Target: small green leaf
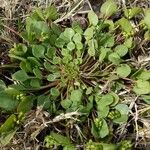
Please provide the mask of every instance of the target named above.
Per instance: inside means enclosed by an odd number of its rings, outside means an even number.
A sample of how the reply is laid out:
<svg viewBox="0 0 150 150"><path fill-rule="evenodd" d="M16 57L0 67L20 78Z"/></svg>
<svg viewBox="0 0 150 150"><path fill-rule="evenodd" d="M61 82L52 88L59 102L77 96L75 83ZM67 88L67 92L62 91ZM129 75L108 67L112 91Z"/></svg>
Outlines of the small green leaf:
<svg viewBox="0 0 150 150"><path fill-rule="evenodd" d="M129 65L125 64L121 64L119 67L118 66L116 71L118 76L119 76L123 78L124 78L130 75L131 71L131 69Z"/></svg>
<svg viewBox="0 0 150 150"><path fill-rule="evenodd" d="M120 124L126 123L128 119L129 107L125 104L119 104L115 106L115 109L119 111L121 115L120 117L113 120L113 122Z"/></svg>
<svg viewBox="0 0 150 150"><path fill-rule="evenodd" d="M42 79L42 71L41 73L40 69L38 69L37 67L33 69L33 72L37 78Z"/></svg>
<svg viewBox="0 0 150 150"><path fill-rule="evenodd" d="M22 81L22 82L27 80L28 78L29 80L29 77L25 71L24 70L20 70L16 72L12 75L12 77L13 79L18 81Z"/></svg>
<svg viewBox="0 0 150 150"><path fill-rule="evenodd" d="M48 6L45 11L45 15L46 19L55 20L58 18L58 15L56 7L53 5L52 6Z"/></svg>
<svg viewBox="0 0 150 150"><path fill-rule="evenodd" d="M80 102L82 97L82 91L80 90L73 90L71 93L70 100L73 101Z"/></svg>
<svg viewBox="0 0 150 150"><path fill-rule="evenodd" d="M108 57L109 61L110 61L114 64L118 64L117 65L121 62L121 59L119 55L115 52L111 53Z"/></svg>
<svg viewBox="0 0 150 150"><path fill-rule="evenodd" d="M128 48L124 45L119 45L115 47L115 52L121 57L125 56L128 52Z"/></svg>
<svg viewBox="0 0 150 150"><path fill-rule="evenodd" d="M73 42L69 42L67 45L67 49L71 51L74 49L75 49L75 44Z"/></svg>
<svg viewBox="0 0 150 150"><path fill-rule="evenodd" d="M87 28L84 33L85 38L87 41L93 38L94 31L93 27L89 27L91 28Z"/></svg>
<svg viewBox="0 0 150 150"><path fill-rule="evenodd" d="M137 79L136 84L133 89L134 92L139 95L148 94L150 93L150 83L148 81L142 80L138 80Z"/></svg>
<svg viewBox="0 0 150 150"><path fill-rule="evenodd" d="M125 39L124 45L128 48L132 48L133 44L133 37L128 37L130 38Z"/></svg>
<svg viewBox="0 0 150 150"><path fill-rule="evenodd" d="M109 17L115 13L117 12L117 5L115 1L113 0L108 0L104 3L103 4L100 9L101 12L104 16Z"/></svg>
<svg viewBox="0 0 150 150"><path fill-rule="evenodd" d="M105 94L107 95L102 96L100 100L98 102L98 107L101 107L102 108L109 105L113 103L113 96L110 94Z"/></svg>
<svg viewBox="0 0 150 150"><path fill-rule="evenodd" d="M116 103L117 105L119 101L119 97L116 93L112 92L109 94L113 96L113 104L112 102L111 107L116 105Z"/></svg>
<svg viewBox="0 0 150 150"><path fill-rule="evenodd" d="M130 9L126 9L125 8L124 13L127 18L131 19L140 13L142 10L140 7L134 7Z"/></svg>
<svg viewBox="0 0 150 150"><path fill-rule="evenodd" d="M10 49L9 53L12 54L19 56L23 56L27 51L27 47L23 44L19 43L20 44L14 44L14 47Z"/></svg>
<svg viewBox="0 0 150 150"><path fill-rule="evenodd" d="M10 143L10 142L16 133L16 130L13 130L5 133L1 136L0 137L0 147L3 147Z"/></svg>
<svg viewBox="0 0 150 150"><path fill-rule="evenodd" d="M144 70L146 71L142 71L142 73L138 76L137 77L138 79L145 80L150 80L150 71L148 70Z"/></svg>
<svg viewBox="0 0 150 150"><path fill-rule="evenodd" d="M39 88L40 86L40 79L34 78L35 79L31 79L30 84L31 86L35 88Z"/></svg>
<svg viewBox="0 0 150 150"><path fill-rule="evenodd" d="M60 93L58 89L56 88L51 88L50 92L52 96L55 96L56 97L60 95Z"/></svg>
<svg viewBox="0 0 150 150"><path fill-rule="evenodd" d="M54 140L58 142L57 143L61 144L60 145L74 148L74 150L75 150L75 149L74 145L70 142L70 139L62 135L57 133L51 132L50 136L51 135L54 139Z"/></svg>
<svg viewBox="0 0 150 150"><path fill-rule="evenodd" d="M56 53L56 48L55 47L51 47L47 49L47 51L46 55L50 58L52 59L55 55Z"/></svg>
<svg viewBox="0 0 150 150"><path fill-rule="evenodd" d="M77 33L73 36L73 40L75 43L76 44L81 42L82 38L81 34Z"/></svg>
<svg viewBox="0 0 150 150"><path fill-rule="evenodd" d="M96 46L97 48L96 43L97 41L93 39L92 39L88 41L88 46L89 46L88 50L88 54L91 56L95 56Z"/></svg>
<svg viewBox="0 0 150 150"><path fill-rule="evenodd" d="M49 74L47 78L48 81L53 81L58 77L54 74Z"/></svg>
<svg viewBox="0 0 150 150"><path fill-rule="evenodd" d="M44 46L40 45L32 45L32 52L35 57L39 58L44 57L44 54L45 50Z"/></svg>
<svg viewBox="0 0 150 150"><path fill-rule="evenodd" d="M149 30L150 28L150 18L149 20L150 16L150 8L149 8L145 10L144 22L147 26Z"/></svg>
<svg viewBox="0 0 150 150"><path fill-rule="evenodd" d="M50 96L48 95L49 96L41 95L39 97L38 95L37 101L37 105L40 106L45 110L49 109L51 105Z"/></svg>
<svg viewBox="0 0 150 150"><path fill-rule="evenodd" d="M100 50L99 61L102 62L103 62L103 61L106 57L108 52L112 50L109 48L101 47Z"/></svg>
<svg viewBox="0 0 150 150"><path fill-rule="evenodd" d="M28 112L32 109L33 103L33 99L32 98L28 96L28 98L26 95L26 98L25 96L19 104L17 108L17 112L27 113Z"/></svg>
<svg viewBox="0 0 150 150"><path fill-rule="evenodd" d="M142 97L144 102L149 105L150 105L150 95L143 95Z"/></svg>
<svg viewBox="0 0 150 150"><path fill-rule="evenodd" d="M88 14L88 20L89 18L90 25L96 26L98 23L98 16L92 11L91 10Z"/></svg>
<svg viewBox="0 0 150 150"><path fill-rule="evenodd" d="M83 32L83 31L79 22L77 21L75 21L72 23L72 27L75 32L81 35Z"/></svg>
<svg viewBox="0 0 150 150"><path fill-rule="evenodd" d="M0 80L0 91L1 91L5 90L6 86L3 80Z"/></svg>
<svg viewBox="0 0 150 150"><path fill-rule="evenodd" d="M97 107L99 108L97 108L98 110L98 117L101 118L106 118L108 115L110 110L109 106L100 106L100 103Z"/></svg>
<svg viewBox="0 0 150 150"><path fill-rule="evenodd" d="M15 128L16 120L17 120L16 115L12 114L13 115L10 115L4 123L5 124L1 124L3 125L0 127L0 134L8 132L14 129Z"/></svg>
<svg viewBox="0 0 150 150"><path fill-rule="evenodd" d="M109 131L107 123L103 118L102 122L103 120L101 128L99 133L101 138L102 138L106 137L109 133Z"/></svg>
<svg viewBox="0 0 150 150"><path fill-rule="evenodd" d="M73 29L71 28L66 28L63 34L63 35L69 39L71 41L75 33Z"/></svg>
<svg viewBox="0 0 150 150"><path fill-rule="evenodd" d="M67 99L61 101L61 106L66 109L70 109L69 108L72 104L73 102L71 100Z"/></svg>
<svg viewBox="0 0 150 150"><path fill-rule="evenodd" d="M130 34L134 32L133 28L130 22L125 18L121 18L117 23L118 23L118 26L119 24L122 30L123 31L128 34L130 35Z"/></svg>
<svg viewBox="0 0 150 150"><path fill-rule="evenodd" d="M88 95L92 93L93 89L92 87L88 87L86 91L86 95Z"/></svg>
<svg viewBox="0 0 150 150"><path fill-rule="evenodd" d="M149 30L145 32L144 37L145 40L148 41L150 40L150 31Z"/></svg>

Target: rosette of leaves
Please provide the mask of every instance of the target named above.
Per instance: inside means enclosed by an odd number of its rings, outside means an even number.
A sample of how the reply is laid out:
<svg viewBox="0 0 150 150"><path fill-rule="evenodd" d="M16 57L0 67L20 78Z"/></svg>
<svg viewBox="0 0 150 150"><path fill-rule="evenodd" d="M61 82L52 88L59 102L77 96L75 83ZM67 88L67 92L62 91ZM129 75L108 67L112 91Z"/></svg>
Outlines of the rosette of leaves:
<svg viewBox="0 0 150 150"><path fill-rule="evenodd" d="M132 19L137 15L143 12L142 10L138 8L124 9L124 16L116 21L112 20L110 17L117 12L117 4L112 0L108 0L100 7L101 15L99 18L92 10L88 14L88 26L84 31L77 22L73 23L71 27L64 28L54 23L58 16L56 8L53 5L44 10L37 9L26 21L26 29L22 34L23 42L14 44L14 47L9 51L9 55L13 62L19 63L17 71L11 75L16 84L10 86L12 88L22 93L33 95L37 101L37 105L41 106L46 110L52 113L57 114L63 111L79 111L89 115L93 107L96 111L96 117L92 121L92 134L99 139L103 139L111 133L111 127L108 123L121 125L120 124L127 123L129 110L128 106L120 101L117 92L122 89L127 78L131 78L129 81L133 79L131 74L137 71L137 69L132 69L132 65L127 63L126 56L130 57L133 49L136 43L134 43L134 36L137 31L136 30L132 23ZM143 69L137 77L133 90L137 95L146 95L150 93L149 75L149 71ZM146 27L144 29L149 36L149 10L144 10L144 17L142 21ZM66 145L57 141L58 137L54 134L49 137L49 147L61 145L65 147ZM109 87L105 89L103 87L108 84L106 82L111 83ZM18 103L15 102L13 108L17 107ZM120 84L117 88L113 83ZM102 147L102 146L98 146L99 150Z"/></svg>
<svg viewBox="0 0 150 150"><path fill-rule="evenodd" d="M39 96L37 104L41 105L45 108L51 107L53 105L52 111L56 110L55 104L55 100L61 100L62 107L68 110L74 110L79 108L84 111L89 110L92 106L92 101L91 95L94 90L100 83L98 82L100 78L107 80L111 74L112 68L108 68L103 74L103 68L108 64L112 64L116 68L120 66L117 71L118 76L123 77L127 77L130 73L130 66L122 64L120 64L122 61L121 57L124 57L128 52L128 47L124 44L115 44L114 28L114 24L112 21L105 19L104 22L102 18L101 21L96 14L92 10L88 14L89 25L84 32L78 23L73 23L72 27L64 29L57 25L51 22L56 19L58 15L56 10L52 5L49 9L49 11L53 11L54 16L46 13L47 11L36 10L31 16L27 18L26 25L26 29L23 33L25 43L15 44L13 48L9 51L9 55L12 59L14 61L18 62L20 69L12 75L13 80L17 81L17 86L15 85L16 88L22 85L26 91L31 91L36 93L42 90L45 94ZM128 69L128 72L123 76L120 72L122 71ZM83 101L80 100L85 97L86 104L85 102L86 107L83 106ZM107 12L103 12L106 6L101 10L107 17ZM108 16L112 15L116 9L108 15ZM77 99L75 95L78 95ZM117 4L113 4L113 6Z"/></svg>

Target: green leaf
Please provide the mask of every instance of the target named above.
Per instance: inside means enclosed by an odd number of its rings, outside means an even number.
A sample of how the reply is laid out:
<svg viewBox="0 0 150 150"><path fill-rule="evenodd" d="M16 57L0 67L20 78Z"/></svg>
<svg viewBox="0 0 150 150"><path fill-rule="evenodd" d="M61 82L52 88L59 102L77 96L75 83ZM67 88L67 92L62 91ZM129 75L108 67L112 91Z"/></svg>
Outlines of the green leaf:
<svg viewBox="0 0 150 150"><path fill-rule="evenodd" d="M83 32L83 31L79 22L77 21L75 21L72 23L72 27L75 32L81 35Z"/></svg>
<svg viewBox="0 0 150 150"><path fill-rule="evenodd" d="M92 39L88 41L88 46L89 46L88 50L88 54L91 56L95 56L96 47L98 46L95 45L97 41L93 39Z"/></svg>
<svg viewBox="0 0 150 150"><path fill-rule="evenodd" d="M4 134L0 136L0 147L3 147L10 143L10 142L16 133L16 130L11 130L13 131L7 132Z"/></svg>
<svg viewBox="0 0 150 150"><path fill-rule="evenodd" d="M92 87L88 87L86 91L86 95L88 95L92 93L93 89Z"/></svg>
<svg viewBox="0 0 150 150"><path fill-rule="evenodd" d="M67 99L66 100L62 100L61 102L61 106L66 109L69 109L70 105L71 106L73 102L71 100Z"/></svg>
<svg viewBox="0 0 150 150"><path fill-rule="evenodd" d="M88 17L90 24L91 25L96 26L98 23L98 16L93 12L95 11L91 11L88 13Z"/></svg>
<svg viewBox="0 0 150 150"><path fill-rule="evenodd" d="M85 38L87 41L93 38L94 32L94 31L93 27L89 27L91 28L87 28L84 33Z"/></svg>
<svg viewBox="0 0 150 150"><path fill-rule="evenodd" d="M38 60L37 58L33 57L27 57L27 60L31 63L29 64L33 67L31 68L35 68L36 65L36 67L39 66L40 67L42 65Z"/></svg>
<svg viewBox="0 0 150 150"><path fill-rule="evenodd" d="M144 18L144 22L147 26L149 30L150 28L150 18L149 20L150 16L150 8L148 8L149 9L146 9L144 14L145 14Z"/></svg>
<svg viewBox="0 0 150 150"><path fill-rule="evenodd" d="M113 31L115 28L113 20L105 20L104 23L109 26L109 31Z"/></svg>
<svg viewBox="0 0 150 150"><path fill-rule="evenodd" d="M125 104L119 104L115 106L115 109L119 111L121 115L120 117L113 120L113 122L120 124L126 123L128 119L129 107Z"/></svg>
<svg viewBox="0 0 150 150"><path fill-rule="evenodd" d="M102 106L102 108L99 104L97 107L99 108L97 108L98 110L98 117L101 118L106 118L108 115L110 110L109 106Z"/></svg>
<svg viewBox="0 0 150 150"><path fill-rule="evenodd" d="M107 95L102 96L100 100L98 102L98 107L101 107L102 108L109 105L113 103L113 96L110 94L105 94Z"/></svg>
<svg viewBox="0 0 150 150"><path fill-rule="evenodd" d="M8 132L14 129L16 124L16 119L17 121L16 115L12 114L13 115L10 115L4 123L5 124L1 124L3 125L0 127L0 134Z"/></svg>
<svg viewBox="0 0 150 150"><path fill-rule="evenodd" d="M55 96L56 97L60 95L60 93L58 89L56 88L51 88L50 92L52 96Z"/></svg>
<svg viewBox="0 0 150 150"><path fill-rule="evenodd" d="M101 150L116 150L116 145L115 144L111 144L101 143L99 144L103 146L103 149Z"/></svg>
<svg viewBox="0 0 150 150"><path fill-rule="evenodd" d="M50 107L51 105L50 98L49 94L48 96L43 95L39 95L41 96L38 96L37 101L37 105L42 107L44 110L48 110Z"/></svg>
<svg viewBox="0 0 150 150"><path fill-rule="evenodd" d="M125 56L128 52L128 48L124 45L119 45L115 47L115 52L121 57Z"/></svg>
<svg viewBox="0 0 150 150"><path fill-rule="evenodd" d="M92 122L92 124L91 133L92 133L94 137L99 137L98 129L97 128L94 122Z"/></svg>
<svg viewBox="0 0 150 150"><path fill-rule="evenodd" d="M139 95L148 94L150 93L150 83L148 81L142 80L138 80L137 79L136 84L133 89L134 92Z"/></svg>
<svg viewBox="0 0 150 150"><path fill-rule="evenodd" d="M66 37L71 41L75 33L73 29L71 28L66 28L64 32L63 33L64 36Z"/></svg>
<svg viewBox="0 0 150 150"><path fill-rule="evenodd" d="M80 90L73 90L71 93L70 100L74 102L80 102L82 98L82 91Z"/></svg>
<svg viewBox="0 0 150 150"><path fill-rule="evenodd" d="M44 57L44 54L45 50L44 46L40 45L32 45L32 52L35 57L40 58Z"/></svg>
<svg viewBox="0 0 150 150"><path fill-rule="evenodd" d="M45 35L49 34L50 30L46 22L42 21L37 21L33 19L30 18L30 23L31 22L27 30L28 30L28 34L31 35L31 32L33 35L33 32L35 36L36 34L36 38L42 38L42 34ZM27 20L27 24L29 21L29 20Z"/></svg>
<svg viewBox="0 0 150 150"><path fill-rule="evenodd" d="M33 72L37 78L42 79L42 73L39 68L38 69L37 67L33 69Z"/></svg>
<svg viewBox="0 0 150 150"><path fill-rule="evenodd" d="M144 102L149 105L150 105L150 95L143 95L142 97Z"/></svg>
<svg viewBox="0 0 150 150"><path fill-rule="evenodd" d="M55 47L51 47L47 49L47 51L46 55L50 58L52 59L56 54L56 48Z"/></svg>
<svg viewBox="0 0 150 150"><path fill-rule="evenodd" d="M28 78L29 80L29 77L25 71L24 70L20 70L16 72L12 75L13 80L22 81L22 82L27 80Z"/></svg>
<svg viewBox="0 0 150 150"><path fill-rule="evenodd" d="M113 96L113 104L112 102L111 107L116 105L116 103L117 105L119 101L119 97L116 93L112 92L109 94Z"/></svg>
<svg viewBox="0 0 150 150"><path fill-rule="evenodd" d="M0 80L0 91L1 91L5 90L6 86L3 80Z"/></svg>
<svg viewBox="0 0 150 150"><path fill-rule="evenodd" d="M22 112L23 114L28 112L32 109L33 103L33 99L32 98L28 96L28 98L26 95L26 98L25 96L19 104L17 108L17 112Z"/></svg>
<svg viewBox="0 0 150 150"><path fill-rule="evenodd" d="M116 74L117 72L117 75L123 78L125 78L130 75L131 71L131 69L129 65L125 64L121 64L118 68L117 66Z"/></svg>
<svg viewBox="0 0 150 150"><path fill-rule="evenodd" d="M69 42L67 45L67 49L71 51L74 49L75 49L75 44L73 42Z"/></svg>
<svg viewBox="0 0 150 150"><path fill-rule="evenodd" d="M98 115L100 118L104 118L107 117L107 116L109 112L109 105L111 105L114 101L114 99L112 95L111 94L107 94L101 97L97 97L96 100L97 105Z"/></svg>
<svg viewBox="0 0 150 150"><path fill-rule="evenodd" d="M120 56L115 52L111 53L108 57L109 61L110 61L114 64L118 65L121 61Z"/></svg>
<svg viewBox="0 0 150 150"><path fill-rule="evenodd" d="M74 150L75 150L75 149L74 145L70 142L70 139L60 134L58 134L53 132L52 131L50 135L55 139L53 140L58 141L56 142L60 144L60 145L74 148Z"/></svg>
<svg viewBox="0 0 150 150"><path fill-rule="evenodd" d="M142 71L142 73L138 76L137 77L138 79L145 80L150 80L150 71L148 70L144 70L146 71Z"/></svg>
<svg viewBox="0 0 150 150"><path fill-rule="evenodd" d="M122 31L123 31L128 34L130 35L130 34L134 32L133 28L130 22L125 18L122 18L117 22L120 27L121 27Z"/></svg>
<svg viewBox="0 0 150 150"><path fill-rule="evenodd" d="M149 30L145 32L144 37L145 40L148 41L150 40L150 31Z"/></svg>
<svg viewBox="0 0 150 150"><path fill-rule="evenodd" d="M104 33L106 34L103 34L102 38L101 36L100 45L102 45L104 47L109 47L110 48L114 46L115 42L114 36L109 33Z"/></svg>
<svg viewBox="0 0 150 150"><path fill-rule="evenodd" d="M82 38L81 34L77 33L73 36L73 40L75 43L76 44L81 42Z"/></svg>
<svg viewBox="0 0 150 150"><path fill-rule="evenodd" d="M130 19L131 19L137 15L141 12L142 12L142 9L139 7L134 7L130 9L125 9L124 12L125 16Z"/></svg>
<svg viewBox="0 0 150 150"><path fill-rule="evenodd" d="M10 49L9 53L12 54L16 55L17 56L22 56L27 52L27 48L24 44L18 43L19 44L14 44L14 47Z"/></svg>
<svg viewBox="0 0 150 150"><path fill-rule="evenodd" d="M100 50L99 61L102 62L103 62L103 61L106 57L108 52L112 50L109 48L101 47Z"/></svg>
<svg viewBox="0 0 150 150"><path fill-rule="evenodd" d="M50 74L49 76L48 74L47 80L50 81L55 81L56 77L54 74Z"/></svg>
<svg viewBox="0 0 150 150"><path fill-rule="evenodd" d="M56 43L55 41L55 45L59 48L63 48L64 44L65 46L65 41L61 38L57 38Z"/></svg>
<svg viewBox="0 0 150 150"><path fill-rule="evenodd" d="M124 45L128 48L132 48L133 44L133 37L128 37L130 38L125 39Z"/></svg>
<svg viewBox="0 0 150 150"><path fill-rule="evenodd" d="M109 17L115 13L117 12L117 5L115 1L113 0L108 0L104 3L103 4L100 9L101 12L104 16Z"/></svg>
<svg viewBox="0 0 150 150"><path fill-rule="evenodd" d="M99 134L101 138L102 138L106 137L109 133L109 131L107 123L104 119L101 120L103 120L101 128Z"/></svg>
<svg viewBox="0 0 150 150"><path fill-rule="evenodd" d="M40 79L34 78L35 79L31 79L30 83L31 87L38 88L40 87L40 82L41 84Z"/></svg>
<svg viewBox="0 0 150 150"><path fill-rule="evenodd" d="M58 18L58 15L56 7L53 5L52 6L48 6L45 11L45 15L46 19L55 20Z"/></svg>

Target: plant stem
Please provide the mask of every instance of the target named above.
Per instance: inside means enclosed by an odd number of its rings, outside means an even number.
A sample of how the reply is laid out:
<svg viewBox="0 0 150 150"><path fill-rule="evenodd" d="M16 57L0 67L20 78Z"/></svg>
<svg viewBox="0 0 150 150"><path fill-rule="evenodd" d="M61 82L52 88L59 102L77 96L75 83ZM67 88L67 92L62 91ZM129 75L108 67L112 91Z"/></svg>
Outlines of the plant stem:
<svg viewBox="0 0 150 150"><path fill-rule="evenodd" d="M13 64L9 64L11 65L1 65L0 68L1 69L14 68L18 68L18 66Z"/></svg>

